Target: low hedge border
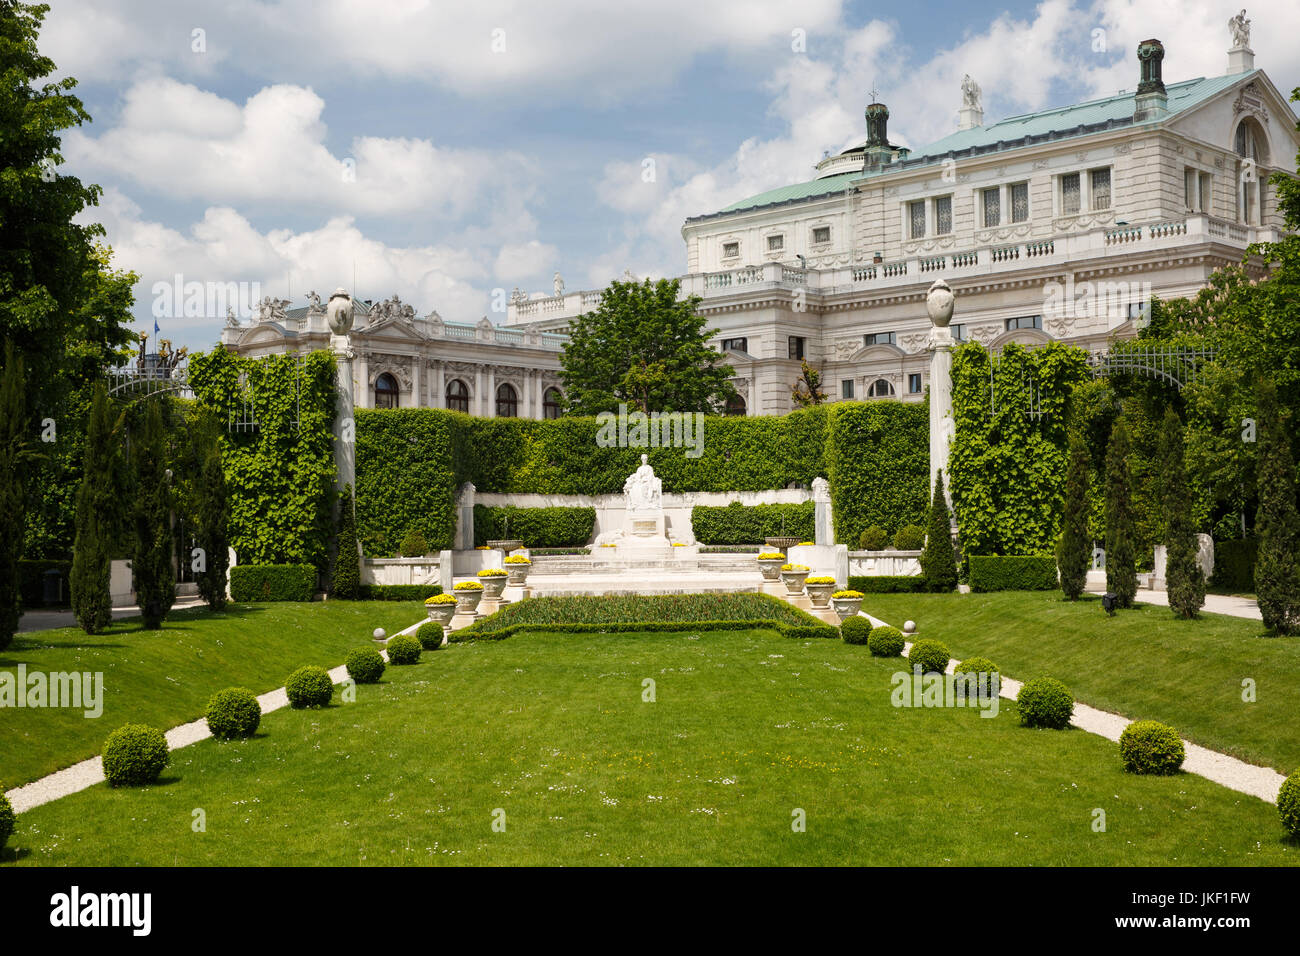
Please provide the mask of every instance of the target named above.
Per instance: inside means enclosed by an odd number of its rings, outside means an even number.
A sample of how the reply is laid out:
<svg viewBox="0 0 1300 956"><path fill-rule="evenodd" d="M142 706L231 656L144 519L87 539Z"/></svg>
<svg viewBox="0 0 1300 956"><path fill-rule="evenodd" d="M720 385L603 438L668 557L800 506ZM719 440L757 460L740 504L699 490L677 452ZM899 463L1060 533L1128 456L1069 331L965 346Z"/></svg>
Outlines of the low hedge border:
<svg viewBox="0 0 1300 956"><path fill-rule="evenodd" d="M968 583L973 592L1056 590L1059 585L1055 558L1050 556L1013 556L973 555L969 557Z"/></svg>
<svg viewBox="0 0 1300 956"><path fill-rule="evenodd" d="M692 533L698 542L709 545L749 545L769 537L783 536L796 537L802 540L812 540L814 536L815 504L810 501L799 503L770 503L751 505L734 502L724 506L695 505L691 512Z"/></svg>
<svg viewBox="0 0 1300 956"><path fill-rule="evenodd" d="M360 585L358 592L358 599L369 601L422 601L426 599L443 593L441 586L424 584L414 585L375 585Z"/></svg>
<svg viewBox="0 0 1300 956"><path fill-rule="evenodd" d="M489 540L509 538L521 540L529 548L579 548L588 545L594 530L596 514L594 507L562 507L521 508L514 506L496 506L474 505L474 546L485 545Z"/></svg>
<svg viewBox="0 0 1300 956"><path fill-rule="evenodd" d="M520 633L537 632L564 633L632 633L637 632L670 633L701 631L732 631L756 629L771 629L790 639L840 638L839 628L821 622L805 625L791 625L772 619L754 620L675 622L658 621L561 624L522 623L487 632L473 630L473 626L451 632L448 638L449 644L480 639L502 640Z"/></svg>
<svg viewBox="0 0 1300 956"><path fill-rule="evenodd" d="M229 571L229 580L232 601L238 603L261 602L308 602L314 598L317 572L311 564L249 564L232 567Z"/></svg>
<svg viewBox="0 0 1300 956"><path fill-rule="evenodd" d="M909 576L848 576L848 589L860 591L866 594L897 593L921 593L925 591L925 580L921 575Z"/></svg>

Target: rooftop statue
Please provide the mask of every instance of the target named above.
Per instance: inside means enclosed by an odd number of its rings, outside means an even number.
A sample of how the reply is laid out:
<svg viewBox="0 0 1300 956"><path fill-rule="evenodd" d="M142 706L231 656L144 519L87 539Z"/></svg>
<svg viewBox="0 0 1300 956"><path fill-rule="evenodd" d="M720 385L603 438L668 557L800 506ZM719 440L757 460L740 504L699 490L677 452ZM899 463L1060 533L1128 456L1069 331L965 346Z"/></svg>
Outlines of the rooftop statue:
<svg viewBox="0 0 1300 956"><path fill-rule="evenodd" d="M1234 48L1241 48L1248 47L1250 35L1251 21L1245 17L1246 11L1244 7L1239 13L1228 21L1233 41Z"/></svg>
<svg viewBox="0 0 1300 956"><path fill-rule="evenodd" d="M971 78L969 74L965 74L963 78L961 86L963 101L963 106L973 108L980 109L981 90L978 84Z"/></svg>

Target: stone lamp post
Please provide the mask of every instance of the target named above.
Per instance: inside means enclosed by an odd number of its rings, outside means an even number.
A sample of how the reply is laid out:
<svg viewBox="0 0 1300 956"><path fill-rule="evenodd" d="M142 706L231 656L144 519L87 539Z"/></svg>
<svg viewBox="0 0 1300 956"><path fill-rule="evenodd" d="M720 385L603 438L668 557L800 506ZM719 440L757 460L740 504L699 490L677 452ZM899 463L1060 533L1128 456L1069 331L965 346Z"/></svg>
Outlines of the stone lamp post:
<svg viewBox="0 0 1300 956"><path fill-rule="evenodd" d="M940 279L934 282L927 293L926 304L932 327L926 344L930 353L929 381L930 385L930 426L929 437L930 483L929 490L932 495L936 474L941 468L945 474L945 493L951 507L950 480L948 474L949 451L955 430L952 403L952 357L953 339L949 326L954 311L955 297L947 283Z"/></svg>
<svg viewBox="0 0 1300 956"><path fill-rule="evenodd" d="M326 316L331 332L330 345L336 359L338 384L338 399L334 430L334 447L337 467L336 486L339 490L350 484L355 492L355 447L354 390L352 363L356 353L350 347L349 334L353 323L354 311L352 298L346 290L339 288L331 294L326 310Z"/></svg>

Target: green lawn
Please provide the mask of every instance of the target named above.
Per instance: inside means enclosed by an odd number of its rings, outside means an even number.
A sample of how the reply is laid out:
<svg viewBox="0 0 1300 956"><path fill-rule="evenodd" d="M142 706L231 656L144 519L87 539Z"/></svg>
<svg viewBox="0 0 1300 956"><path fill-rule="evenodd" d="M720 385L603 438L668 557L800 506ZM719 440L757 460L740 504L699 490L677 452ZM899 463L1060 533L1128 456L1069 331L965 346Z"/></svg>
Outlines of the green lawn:
<svg viewBox="0 0 1300 956"><path fill-rule="evenodd" d="M1130 717L1155 719L1171 724L1192 741L1287 774L1300 767L1300 638L1262 638L1260 622L1207 613L1193 621L1176 620L1168 609L1148 604L1107 617L1095 596L1067 603L1058 592L1008 592L964 595L897 594L868 596L862 609L898 627L908 618L916 620L920 636L942 640L958 658L979 654L991 658L1008 676L1019 679L1051 674L1065 682L1079 701ZM1255 681L1256 703L1243 702L1243 679Z"/></svg>
<svg viewBox="0 0 1300 956"><path fill-rule="evenodd" d="M266 717L256 738L231 744L208 740L177 752L159 785L141 790L91 789L22 814L6 858L37 865L548 864L1287 865L1300 863L1300 843L1284 837L1274 806L1194 777L1144 778L1123 774L1114 744L1083 732L1022 729L1009 702L993 720L967 709L903 709L890 706L891 676L903 662L872 659L866 649L830 640L792 640L761 630L674 634L531 634L448 646L410 667L389 667L381 684L359 687L357 700L316 711L281 710ZM642 701L646 678L655 680L655 702ZM792 832L796 810L806 813L806 832ZM1106 811L1106 832L1092 830L1097 809ZM206 832L194 832L195 809L206 814ZM505 832L492 829L496 811L504 812Z"/></svg>
<svg viewBox="0 0 1300 956"><path fill-rule="evenodd" d="M166 729L202 716L212 692L236 684L260 693L277 688L297 665L308 663L331 667L341 664L347 650L368 638L376 626L393 633L425 616L419 602L327 602L306 604L232 605L218 616L203 608L180 610L171 615L161 631L144 631L137 618L115 622L106 632L90 637L75 627L18 634L11 646L0 654L0 670L14 671L24 663L28 673L103 672L103 715L87 719L81 709L0 709L0 780L6 790L98 754L107 735L124 722L144 722Z"/></svg>

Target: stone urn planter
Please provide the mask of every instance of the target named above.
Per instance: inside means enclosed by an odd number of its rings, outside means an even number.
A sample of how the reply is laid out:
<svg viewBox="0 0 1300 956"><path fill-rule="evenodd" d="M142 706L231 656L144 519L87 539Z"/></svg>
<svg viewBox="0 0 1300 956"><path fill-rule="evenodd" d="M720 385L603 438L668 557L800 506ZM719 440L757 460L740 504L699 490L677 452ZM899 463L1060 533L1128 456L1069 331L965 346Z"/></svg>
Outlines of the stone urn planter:
<svg viewBox="0 0 1300 956"><path fill-rule="evenodd" d="M836 588L835 578L826 577L808 578L804 583L812 604L814 608L823 608L827 607Z"/></svg>
<svg viewBox="0 0 1300 956"><path fill-rule="evenodd" d="M513 551L523 547L523 541L516 539L499 539L495 540L489 540L487 544L489 548L501 550L507 554Z"/></svg>
<svg viewBox="0 0 1300 956"><path fill-rule="evenodd" d="M491 573L485 570L478 573L479 582L483 587L483 598L493 600L500 598L508 582L508 573L500 569L490 569Z"/></svg>
<svg viewBox="0 0 1300 956"><path fill-rule="evenodd" d="M485 592L482 587L467 588L457 585L454 590L454 595L456 599L456 613L474 614Z"/></svg>
<svg viewBox="0 0 1300 956"><path fill-rule="evenodd" d="M429 620L440 624L446 627L458 610L459 600L454 600L435 604L426 604L426 609Z"/></svg>
<svg viewBox="0 0 1300 956"><path fill-rule="evenodd" d="M842 621L854 616L860 612L864 597L861 592L848 590L836 592L832 597L832 607Z"/></svg>
<svg viewBox="0 0 1300 956"><path fill-rule="evenodd" d="M785 564L785 555L777 552L766 552L758 555L757 562L765 581L775 581L779 579L781 567Z"/></svg>
<svg viewBox="0 0 1300 956"><path fill-rule="evenodd" d="M764 539L766 545L771 548L775 549L784 553L787 549L798 545L801 538L790 536L779 536L777 537L768 537Z"/></svg>
<svg viewBox="0 0 1300 956"><path fill-rule="evenodd" d="M508 585L513 586L524 586L531 567L530 560L521 556L518 560L512 560L513 556L506 558L505 567L508 577Z"/></svg>
<svg viewBox="0 0 1300 956"><path fill-rule="evenodd" d="M790 595L797 595L803 593L805 581L809 573L808 566L787 564L781 568L780 577Z"/></svg>

